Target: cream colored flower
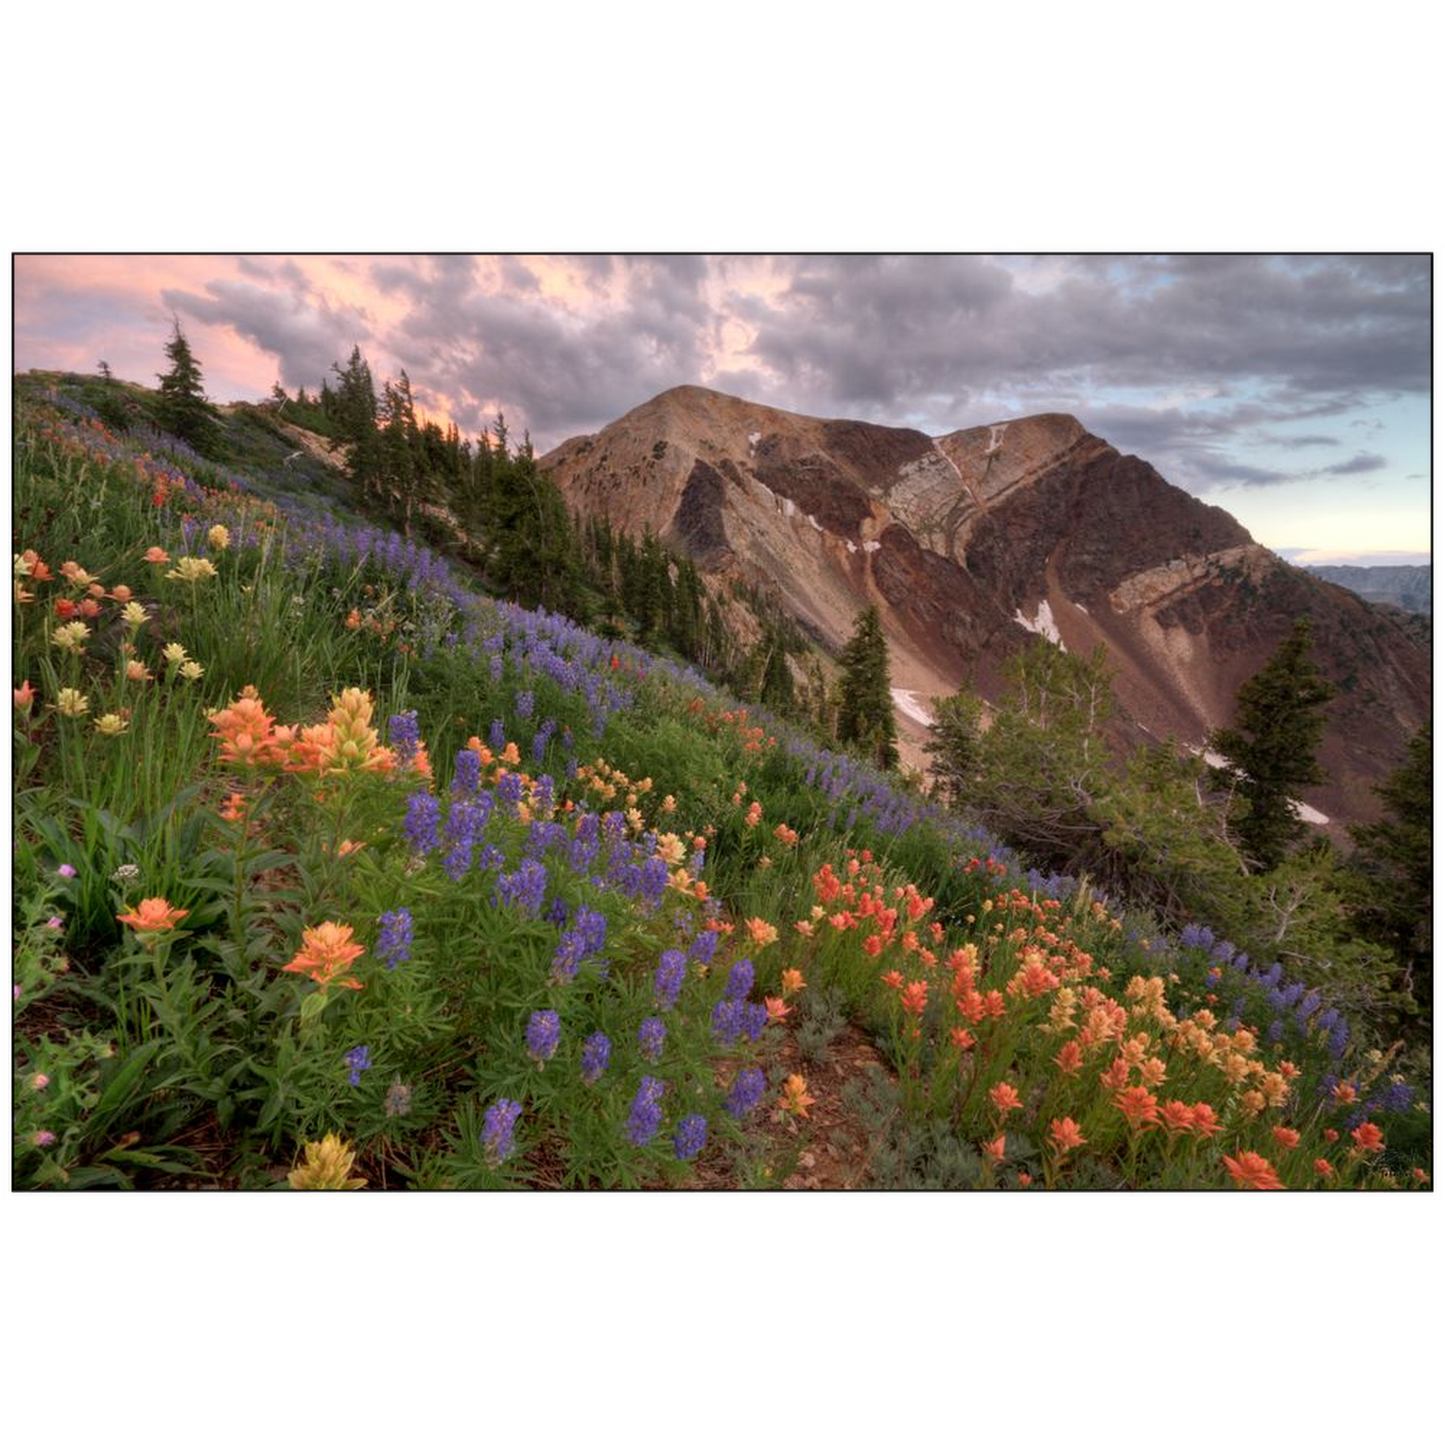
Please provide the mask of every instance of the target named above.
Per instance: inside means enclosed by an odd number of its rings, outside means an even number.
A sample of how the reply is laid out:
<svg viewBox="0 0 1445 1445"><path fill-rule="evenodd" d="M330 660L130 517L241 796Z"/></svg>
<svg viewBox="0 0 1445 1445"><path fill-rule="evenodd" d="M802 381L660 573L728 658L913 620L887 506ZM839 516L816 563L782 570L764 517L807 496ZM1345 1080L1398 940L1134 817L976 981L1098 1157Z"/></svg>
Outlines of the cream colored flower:
<svg viewBox="0 0 1445 1445"><path fill-rule="evenodd" d="M64 650L79 655L84 649L84 643L90 635L90 628L83 622L73 621L56 628L52 634L52 644Z"/></svg>
<svg viewBox="0 0 1445 1445"><path fill-rule="evenodd" d="M108 713L95 720L96 731L104 736L113 737L123 734L127 729L128 724L125 719L116 713Z"/></svg>
<svg viewBox="0 0 1445 1445"><path fill-rule="evenodd" d="M178 665L187 661L188 656L185 647L178 642L174 642L163 648L163 656L167 663L174 665Z"/></svg>
<svg viewBox="0 0 1445 1445"><path fill-rule="evenodd" d="M208 544L218 550L226 550L231 546L231 539L229 531L222 523L211 526L207 534Z"/></svg>
<svg viewBox="0 0 1445 1445"><path fill-rule="evenodd" d="M188 660L180 666L179 675L188 682L198 681L204 674L204 668L194 660Z"/></svg>
<svg viewBox="0 0 1445 1445"><path fill-rule="evenodd" d="M133 628L138 628L146 623L148 619L146 608L138 602L130 601L124 607L121 615L126 624Z"/></svg>
<svg viewBox="0 0 1445 1445"><path fill-rule="evenodd" d="M87 697L76 689L67 687L60 690L57 696L56 709L64 716L70 718L80 718L89 710L89 702Z"/></svg>
<svg viewBox="0 0 1445 1445"><path fill-rule="evenodd" d="M183 558L165 575L167 579L193 584L199 581L215 577L218 573L209 559L189 556Z"/></svg>

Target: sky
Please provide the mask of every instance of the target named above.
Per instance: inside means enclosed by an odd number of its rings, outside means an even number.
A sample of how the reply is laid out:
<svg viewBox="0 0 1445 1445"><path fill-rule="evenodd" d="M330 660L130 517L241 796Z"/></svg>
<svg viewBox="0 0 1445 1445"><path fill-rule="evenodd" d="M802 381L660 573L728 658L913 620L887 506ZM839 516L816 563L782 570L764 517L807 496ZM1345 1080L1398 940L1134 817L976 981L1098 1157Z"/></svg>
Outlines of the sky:
<svg viewBox="0 0 1445 1445"><path fill-rule="evenodd" d="M379 382L406 369L423 412L475 435L501 409L514 437L528 429L538 450L600 427L674 384L699 384L793 411L920 428L932 435L1029 414L1068 411L1113 445L1147 459L1171 482L1235 515L1259 541L1298 562L1426 562L1430 551L1430 261L1428 256L874 256L94 256L15 257L15 367L93 371L104 358L118 376L153 386L173 315L181 321L214 400L259 399L275 382L311 390L359 344Z"/></svg>

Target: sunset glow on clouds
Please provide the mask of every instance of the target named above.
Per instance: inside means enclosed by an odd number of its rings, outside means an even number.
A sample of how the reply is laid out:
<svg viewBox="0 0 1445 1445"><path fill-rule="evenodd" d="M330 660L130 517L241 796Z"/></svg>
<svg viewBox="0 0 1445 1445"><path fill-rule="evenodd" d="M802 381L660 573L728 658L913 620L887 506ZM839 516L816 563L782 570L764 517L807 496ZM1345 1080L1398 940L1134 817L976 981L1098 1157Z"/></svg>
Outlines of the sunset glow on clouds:
<svg viewBox="0 0 1445 1445"><path fill-rule="evenodd" d="M275 379L311 390L359 344L378 381L406 368L423 410L474 434L502 409L515 435L528 427L540 452L573 434L595 430L669 386L693 382L787 409L944 431L1030 413L1068 410L1113 444L1147 458L1171 481L1231 511L1265 544L1326 559L1429 551L1429 258L1419 257L1279 258L1233 257L461 257L457 256L17 256L15 263L15 365L92 372L103 357L118 376L153 386L173 313L182 321L215 400L263 398Z"/></svg>

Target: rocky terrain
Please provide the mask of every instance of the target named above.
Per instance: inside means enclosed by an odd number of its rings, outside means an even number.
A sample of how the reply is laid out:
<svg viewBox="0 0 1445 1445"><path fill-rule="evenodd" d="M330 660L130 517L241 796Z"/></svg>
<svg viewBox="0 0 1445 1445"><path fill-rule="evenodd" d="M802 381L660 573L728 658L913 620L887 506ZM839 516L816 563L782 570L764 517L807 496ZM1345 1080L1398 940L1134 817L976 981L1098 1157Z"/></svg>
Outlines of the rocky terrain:
<svg viewBox="0 0 1445 1445"><path fill-rule="evenodd" d="M1412 613L1430 615L1432 610L1432 570L1430 565L1357 566L1343 565L1311 565L1306 569L1325 580L1353 591L1368 601L1396 606Z"/></svg>
<svg viewBox="0 0 1445 1445"><path fill-rule="evenodd" d="M1039 633L1073 652L1107 647L1128 729L1198 745L1210 729L1228 720L1238 686L1261 666L1300 614L1312 617L1319 662L1338 689L1322 756L1332 782L1303 800L1336 824L1376 815L1371 786L1401 764L1407 739L1430 709L1430 651L1406 618L1280 560L1230 516L1171 485L1146 461L1122 454L1066 415L1033 416L931 437L915 430L798 415L695 387L663 392L594 435L569 439L542 459L574 506L639 534L647 527L693 557L715 583L736 578L771 591L823 647L840 648L861 605L877 603L889 638L900 731L918 744L928 701L968 679L986 697L996 692L1005 658Z"/></svg>

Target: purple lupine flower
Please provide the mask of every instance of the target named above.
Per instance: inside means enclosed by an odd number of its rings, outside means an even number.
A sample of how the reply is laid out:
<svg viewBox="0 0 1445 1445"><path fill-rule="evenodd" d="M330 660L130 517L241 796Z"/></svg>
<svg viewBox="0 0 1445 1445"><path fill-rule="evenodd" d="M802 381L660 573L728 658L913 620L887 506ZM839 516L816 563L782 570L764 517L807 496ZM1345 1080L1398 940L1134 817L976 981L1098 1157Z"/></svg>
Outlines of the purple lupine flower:
<svg viewBox="0 0 1445 1445"><path fill-rule="evenodd" d="M536 780L534 787L533 802L535 811L544 816L552 811L555 801L555 783L552 777L545 774Z"/></svg>
<svg viewBox="0 0 1445 1445"><path fill-rule="evenodd" d="M581 1074L585 1083L595 1083L608 1066L610 1060L611 1044L609 1039L604 1033L596 1032L585 1041L582 1050Z"/></svg>
<svg viewBox="0 0 1445 1445"><path fill-rule="evenodd" d="M689 958L705 965L710 964L716 951L718 940L718 933L714 930L702 930L694 939L688 953Z"/></svg>
<svg viewBox="0 0 1445 1445"><path fill-rule="evenodd" d="M389 740L399 765L404 768L410 766L417 756L420 744L420 736L417 710L411 709L391 716L388 725Z"/></svg>
<svg viewBox="0 0 1445 1445"><path fill-rule="evenodd" d="M1275 1044L1280 1042L1283 1036L1284 1025L1281 1019L1276 1018L1269 1026L1266 1034L1268 1042Z"/></svg>
<svg viewBox="0 0 1445 1445"><path fill-rule="evenodd" d="M723 1046L729 1046L737 1042L743 1030L744 1022L743 1006L737 1001L727 997L717 1003L712 1013L712 1028L714 1039Z"/></svg>
<svg viewBox="0 0 1445 1445"><path fill-rule="evenodd" d="M767 1086L762 1070L756 1066L740 1071L726 1097L724 1105L727 1112L735 1119L741 1120L761 1102Z"/></svg>
<svg viewBox="0 0 1445 1445"><path fill-rule="evenodd" d="M515 904L525 913L535 916L541 911L548 879L547 870L538 860L530 859L523 861L513 873L500 875L497 887L498 899L501 904Z"/></svg>
<svg viewBox="0 0 1445 1445"><path fill-rule="evenodd" d="M351 1086L359 1085L362 1072L370 1068L369 1047L365 1045L361 1045L348 1052L345 1056L345 1061L350 1068L349 1081Z"/></svg>
<svg viewBox="0 0 1445 1445"><path fill-rule="evenodd" d="M560 926L566 923L568 918L568 904L559 894L553 900L547 911L546 916L547 921L556 925Z"/></svg>
<svg viewBox="0 0 1445 1445"><path fill-rule="evenodd" d="M740 1027L750 1042L755 1043L760 1039L768 1022L768 1010L764 1003L749 1003L743 1002L738 1005L740 1012Z"/></svg>
<svg viewBox="0 0 1445 1445"><path fill-rule="evenodd" d="M707 1124L704 1115L694 1113L686 1116L680 1121L674 1136L674 1152L677 1159L683 1161L689 1161L695 1158L705 1146L707 1134Z"/></svg>
<svg viewBox="0 0 1445 1445"><path fill-rule="evenodd" d="M730 969L725 989L725 997L730 1000L738 1001L746 999L752 989L754 981L754 969L751 960L744 958L736 961Z"/></svg>
<svg viewBox="0 0 1445 1445"><path fill-rule="evenodd" d="M495 1165L505 1161L514 1150L513 1130L522 1112L522 1103L502 1097L487 1109L484 1118L484 1126L480 1139L489 1161Z"/></svg>
<svg viewBox="0 0 1445 1445"><path fill-rule="evenodd" d="M655 1062L660 1058L665 1044L667 1031L665 1021L655 1015L643 1020L638 1029L638 1041L641 1052L649 1060Z"/></svg>
<svg viewBox="0 0 1445 1445"><path fill-rule="evenodd" d="M640 891L643 901L650 907L655 908L660 903L668 884L669 875L666 860L654 855L643 862L641 870Z"/></svg>
<svg viewBox="0 0 1445 1445"><path fill-rule="evenodd" d="M671 949L663 952L654 975L654 996L658 1008L665 1011L676 1005L685 978L686 960L680 950Z"/></svg>
<svg viewBox="0 0 1445 1445"><path fill-rule="evenodd" d="M486 844L476 858L477 869L482 872L500 869L505 862L505 855L496 845Z"/></svg>
<svg viewBox="0 0 1445 1445"><path fill-rule="evenodd" d="M481 759L479 753L469 748L463 748L456 753L452 788L453 794L474 796L479 792L481 784Z"/></svg>
<svg viewBox="0 0 1445 1445"><path fill-rule="evenodd" d="M586 954L599 953L606 944L607 920L603 914L584 906L579 908L574 923L574 927L584 940Z"/></svg>
<svg viewBox="0 0 1445 1445"><path fill-rule="evenodd" d="M571 981L576 976L585 948L584 939L574 930L568 930L560 939L552 960L550 977L553 984L560 985Z"/></svg>
<svg viewBox="0 0 1445 1445"><path fill-rule="evenodd" d="M398 963L409 961L414 937L414 922L408 909L403 908L383 914L379 918L380 931L374 951L388 969L395 969Z"/></svg>
<svg viewBox="0 0 1445 1445"><path fill-rule="evenodd" d="M530 691L520 691L515 695L513 705L515 714L519 720L524 721L530 719L534 706L534 694Z"/></svg>
<svg viewBox="0 0 1445 1445"><path fill-rule="evenodd" d="M503 659L499 656L493 656L489 661L488 667L490 676L493 682L500 682L502 678L504 669Z"/></svg>
<svg viewBox="0 0 1445 1445"><path fill-rule="evenodd" d="M560 1019L554 1010L539 1010L532 1013L526 1031L526 1040L529 1056L542 1065L553 1056L560 1039Z"/></svg>
<svg viewBox="0 0 1445 1445"><path fill-rule="evenodd" d="M655 1135L661 1123L662 1113L660 1102L665 1089L663 1082L650 1076L643 1076L633 1100L626 1129L626 1134L631 1143L639 1147L646 1145Z"/></svg>
<svg viewBox="0 0 1445 1445"><path fill-rule="evenodd" d="M440 806L436 798L425 792L416 792L408 798L406 818L403 827L408 841L415 852L425 854L435 851L439 845Z"/></svg>
<svg viewBox="0 0 1445 1445"><path fill-rule="evenodd" d="M498 803L510 811L514 811L521 799L523 788L522 776L518 773L507 772L499 779L494 790Z"/></svg>
<svg viewBox="0 0 1445 1445"><path fill-rule="evenodd" d="M490 726L489 733L489 739L491 750L495 753L501 753L505 747L505 728L502 719L494 719Z"/></svg>

